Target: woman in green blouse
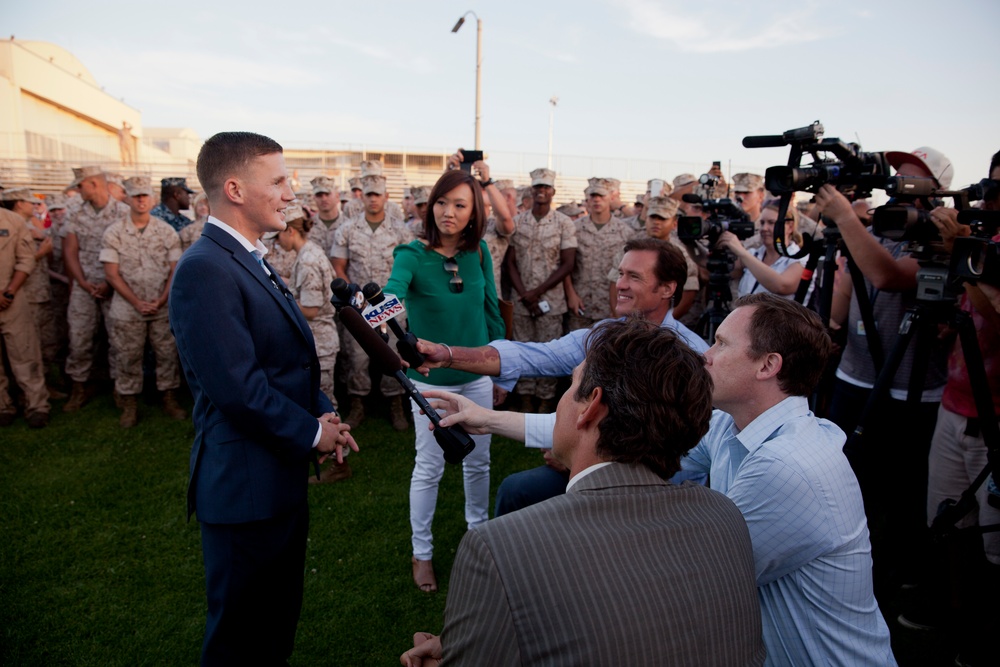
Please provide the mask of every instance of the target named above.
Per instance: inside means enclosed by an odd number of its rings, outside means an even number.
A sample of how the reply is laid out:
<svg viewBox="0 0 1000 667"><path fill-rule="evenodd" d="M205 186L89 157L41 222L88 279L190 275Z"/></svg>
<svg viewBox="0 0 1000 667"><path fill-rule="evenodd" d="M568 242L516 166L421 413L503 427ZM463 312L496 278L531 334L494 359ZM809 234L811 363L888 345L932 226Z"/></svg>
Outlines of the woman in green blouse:
<svg viewBox="0 0 1000 667"><path fill-rule="evenodd" d="M505 330L499 311L490 255L483 238L486 222L482 192L486 191L498 216L508 217L505 201L489 176L488 166L480 162L478 166L483 186L469 173L458 169L446 172L431 190L424 237L395 249L392 273L384 291L404 300L410 329L417 336L453 345L475 347L504 336ZM425 593L438 590L432 564L432 524L439 482L445 466L442 452L428 427L429 421L413 403L416 438L416 455L410 490L410 511L413 551L413 580ZM466 519L470 528L488 520L489 486L489 435L473 436L476 446L463 462ZM428 377L407 371L418 390L445 389L468 397L484 407L492 407L492 381L488 378L448 368L432 369Z"/></svg>

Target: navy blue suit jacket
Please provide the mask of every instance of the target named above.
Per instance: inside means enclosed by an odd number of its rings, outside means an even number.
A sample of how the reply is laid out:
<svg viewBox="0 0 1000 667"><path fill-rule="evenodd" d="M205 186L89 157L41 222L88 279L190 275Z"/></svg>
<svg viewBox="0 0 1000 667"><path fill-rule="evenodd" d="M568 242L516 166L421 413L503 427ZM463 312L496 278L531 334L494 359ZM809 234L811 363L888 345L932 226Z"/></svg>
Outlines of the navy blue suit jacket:
<svg viewBox="0 0 1000 667"><path fill-rule="evenodd" d="M318 428L317 417L334 409L319 387L319 365L311 332L294 299L276 273L273 282L250 253L225 231L212 223L206 224L202 236L181 258L175 272L169 298L169 315L182 365L195 401L193 415L195 438L190 459L190 480L188 490L188 515L195 511L199 521L210 523L241 523L274 517L306 502L308 464L313 458L312 444Z"/></svg>

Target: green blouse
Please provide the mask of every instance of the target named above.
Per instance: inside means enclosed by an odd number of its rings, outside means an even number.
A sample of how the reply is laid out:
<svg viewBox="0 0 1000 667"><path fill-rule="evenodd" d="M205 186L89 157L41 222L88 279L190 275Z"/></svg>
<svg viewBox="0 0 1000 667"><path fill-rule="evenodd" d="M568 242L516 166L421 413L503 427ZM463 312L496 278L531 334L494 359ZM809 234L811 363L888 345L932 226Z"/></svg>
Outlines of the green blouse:
<svg viewBox="0 0 1000 667"><path fill-rule="evenodd" d="M480 241L480 252L459 251L455 256L464 290L457 294L448 288L452 274L444 270L445 257L419 241L395 247L392 273L383 291L387 294L394 294L404 302L409 328L417 337L451 346L478 347L505 336L505 327L499 311L490 254L485 241ZM427 378L411 369L407 371L409 378L435 385L454 385L467 383L479 378L474 374L453 369L440 368L431 370Z"/></svg>

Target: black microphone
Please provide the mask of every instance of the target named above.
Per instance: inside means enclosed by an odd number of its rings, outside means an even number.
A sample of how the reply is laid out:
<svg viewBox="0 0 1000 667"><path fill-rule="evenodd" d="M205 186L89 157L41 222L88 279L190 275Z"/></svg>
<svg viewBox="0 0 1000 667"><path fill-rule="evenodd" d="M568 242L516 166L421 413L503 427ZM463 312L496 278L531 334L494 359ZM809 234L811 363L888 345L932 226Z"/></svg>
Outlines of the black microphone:
<svg viewBox="0 0 1000 667"><path fill-rule="evenodd" d="M411 367L416 368L423 366L425 361L424 357L417 349L417 337L411 332L404 331L394 317L388 320L388 325L397 338L396 347L400 355ZM385 300L385 296L380 286L376 283L370 282L363 287L362 291L367 302L373 306L380 304Z"/></svg>
<svg viewBox="0 0 1000 667"><path fill-rule="evenodd" d="M338 277L332 281L330 286L333 293L332 303L338 311L345 306L350 306L359 311L364 306L364 297L361 289L357 284L348 282L343 279Z"/></svg>
<svg viewBox="0 0 1000 667"><path fill-rule="evenodd" d="M682 200L687 203L696 204L703 204L703 199L699 195L691 193L687 193L682 195Z"/></svg>
<svg viewBox="0 0 1000 667"><path fill-rule="evenodd" d="M747 136L743 138L742 143L743 147L748 148L777 147L787 146L789 142L783 135L758 135L756 136Z"/></svg>
<svg viewBox="0 0 1000 667"><path fill-rule="evenodd" d="M384 374L395 378L404 389L409 397L416 402L434 425L433 435L443 451L445 460L449 463L459 463L475 448L475 443L462 426L457 424L449 427L440 427L440 415L435 411L402 370L400 359L372 328L368 324L358 311L350 307L342 307L339 311L342 323L355 339L368 356L380 366Z"/></svg>

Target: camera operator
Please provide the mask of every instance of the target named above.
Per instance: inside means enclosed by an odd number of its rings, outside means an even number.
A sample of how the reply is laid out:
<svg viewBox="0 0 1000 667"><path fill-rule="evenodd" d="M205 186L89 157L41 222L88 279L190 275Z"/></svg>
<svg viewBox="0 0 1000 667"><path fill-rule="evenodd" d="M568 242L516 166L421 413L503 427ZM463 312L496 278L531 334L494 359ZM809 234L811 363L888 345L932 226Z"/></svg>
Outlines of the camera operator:
<svg viewBox="0 0 1000 667"><path fill-rule="evenodd" d="M760 292L770 292L788 299L793 299L800 282L804 266L805 259L793 259L778 252L774 245L774 227L779 215L780 199L770 199L765 202L757 224L762 245L752 250L747 250L737 236L728 230L721 234L717 243L718 247L728 249L736 258L732 275L739 280L738 297ZM798 253L801 237L797 231L799 212L790 206L785 219L785 234L794 241L787 246L790 254Z"/></svg>
<svg viewBox="0 0 1000 667"><path fill-rule="evenodd" d="M941 624L947 619L953 621L962 660L974 664L987 655L987 623L997 623L996 612L989 609L988 598L995 597L1000 579L1000 532L977 533L969 531L968 537L957 535L947 541L947 551L940 566L932 569L931 596L924 600L925 606L906 610L899 617L900 625L916 629L927 629ZM948 359L948 375L930 448L927 496L927 524L932 524L943 501L960 497L987 464L987 450L961 343L956 337ZM958 306L972 317L982 355L995 417L1000 414L1000 316L978 286L966 284ZM970 227L959 224L957 210L938 207L931 212L930 218L940 232L946 249L950 252L954 237L970 235ZM976 491L977 508L958 521L957 528L1000 524L1000 511L987 503L988 488L984 482ZM1000 156L999 152L992 157L989 178L1000 181ZM984 210L1000 210L1000 199L995 191L984 202Z"/></svg>
<svg viewBox="0 0 1000 667"><path fill-rule="evenodd" d="M915 339L911 341L891 383L890 395L883 398L864 429L864 438L849 438L845 450L861 486L872 536L877 593L892 593L895 586L915 583L927 550L926 503L927 455L945 380L945 346L936 338L925 352L927 372L921 383L921 401L915 410L907 404L906 395L916 353ZM815 194L819 209L838 226L844 243L863 277L882 349L887 356L898 336L899 326L908 307L916 303L918 262L905 249L905 242L876 237L861 222L845 195L827 183ZM829 417L850 435L856 427L878 375L865 333L859 301L848 280L842 280L843 294L851 293L847 323L847 341L836 375ZM930 148L919 148L912 153L888 152L886 158L900 176L932 178L939 188L948 189L953 175L952 163L940 152ZM919 200L911 205L920 208Z"/></svg>

